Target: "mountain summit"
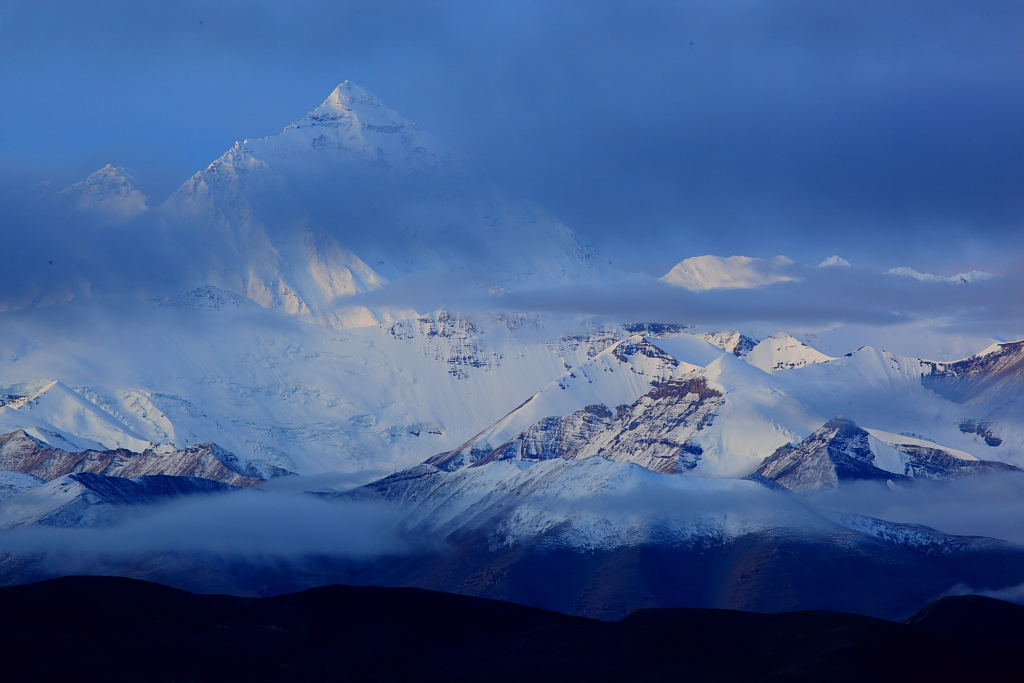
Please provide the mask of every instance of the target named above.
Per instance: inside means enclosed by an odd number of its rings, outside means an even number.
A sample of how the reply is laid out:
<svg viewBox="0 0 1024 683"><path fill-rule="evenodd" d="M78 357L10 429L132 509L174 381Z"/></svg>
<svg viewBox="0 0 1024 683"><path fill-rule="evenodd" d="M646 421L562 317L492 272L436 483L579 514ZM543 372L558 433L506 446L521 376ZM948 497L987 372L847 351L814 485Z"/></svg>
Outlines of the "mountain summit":
<svg viewBox="0 0 1024 683"><path fill-rule="evenodd" d="M334 90L322 104L304 117L288 126L277 136L244 141L241 146L257 157L269 161L268 157L274 157L275 167L292 162L309 163L302 153L314 152L320 155L349 155L362 160L393 167L430 167L456 158L455 154L432 136L421 131L418 125L389 108L375 96L356 84L345 81Z"/></svg>

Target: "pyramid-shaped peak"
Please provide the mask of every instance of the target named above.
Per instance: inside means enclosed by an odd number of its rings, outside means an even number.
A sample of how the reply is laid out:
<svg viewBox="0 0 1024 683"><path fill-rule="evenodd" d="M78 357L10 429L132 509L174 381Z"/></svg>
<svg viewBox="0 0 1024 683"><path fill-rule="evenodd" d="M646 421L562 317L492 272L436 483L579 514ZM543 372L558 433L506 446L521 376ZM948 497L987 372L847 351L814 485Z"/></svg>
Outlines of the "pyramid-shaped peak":
<svg viewBox="0 0 1024 683"><path fill-rule="evenodd" d="M876 458L869 433L847 418L836 416L797 445L781 447L763 462L757 474L797 492L812 492L823 489L836 489L842 482L859 480L900 481L905 476L880 468L876 463Z"/></svg>
<svg viewBox="0 0 1024 683"><path fill-rule="evenodd" d="M368 105L382 107L383 103L374 95L360 86L350 81L346 80L335 88L326 100L324 104L331 104L340 108L350 108L352 104L361 105Z"/></svg>
<svg viewBox="0 0 1024 683"><path fill-rule="evenodd" d="M346 118L353 117L364 122L386 122L396 125L416 127L413 123L386 106L381 100L371 93L358 85L346 80L334 89L325 101L310 116L314 118L325 115Z"/></svg>
<svg viewBox="0 0 1024 683"><path fill-rule="evenodd" d="M104 166L91 174L89 177L116 176L122 176L125 174L124 169L108 163Z"/></svg>
<svg viewBox="0 0 1024 683"><path fill-rule="evenodd" d="M833 255L819 263L817 267L821 268L834 267L847 268L851 267L851 263L845 259L837 255Z"/></svg>
<svg viewBox="0 0 1024 683"><path fill-rule="evenodd" d="M278 172L302 172L306 168L316 168L317 164L309 164L307 154L312 153L320 159L361 159L376 164L382 162L392 168L430 167L456 156L431 136L421 131L417 125L386 106L376 97L358 85L346 80L335 88L321 105L285 128L278 136L243 140L213 164L208 171L221 162L230 166L267 164Z"/></svg>
<svg viewBox="0 0 1024 683"><path fill-rule="evenodd" d="M293 151L311 146L353 149L368 146L361 151L375 153L378 147L387 151L395 142L372 138L403 136L412 136L398 146L409 147L406 152L420 148L440 148L437 142L420 131L418 125L389 108L375 96L360 86L346 80L335 88L321 105L285 128L282 135L245 141L243 145L250 151L265 155L267 148L289 148ZM294 131L300 131L298 138L293 135Z"/></svg>
<svg viewBox="0 0 1024 683"><path fill-rule="evenodd" d="M107 164L83 180L68 187L61 191L61 196L71 201L77 210L92 214L103 224L116 225L126 222L147 209L147 198L132 185L132 179L124 168Z"/></svg>
<svg viewBox="0 0 1024 683"><path fill-rule="evenodd" d="M123 167L116 167L113 165L108 163L103 167L92 174L93 175L116 175L126 177L127 173Z"/></svg>

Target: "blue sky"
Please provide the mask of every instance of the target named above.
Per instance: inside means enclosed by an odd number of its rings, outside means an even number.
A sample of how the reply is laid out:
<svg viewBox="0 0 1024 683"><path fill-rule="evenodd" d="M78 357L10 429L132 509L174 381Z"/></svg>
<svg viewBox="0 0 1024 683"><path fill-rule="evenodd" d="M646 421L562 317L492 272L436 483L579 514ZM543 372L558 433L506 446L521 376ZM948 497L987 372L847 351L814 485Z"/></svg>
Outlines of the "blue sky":
<svg viewBox="0 0 1024 683"><path fill-rule="evenodd" d="M857 264L884 267L904 265L937 272L1011 269L1024 253L1024 5L1018 2L731 1L723 2L416 2L7 2L0 5L0 173L7 185L48 180L56 186L68 185L107 163L126 166L149 196L160 198L239 139L273 134L314 107L343 79L353 80L466 155L507 187L548 207L622 265L659 274L684 257L701 254L771 256L780 253L811 263L837 252Z"/></svg>

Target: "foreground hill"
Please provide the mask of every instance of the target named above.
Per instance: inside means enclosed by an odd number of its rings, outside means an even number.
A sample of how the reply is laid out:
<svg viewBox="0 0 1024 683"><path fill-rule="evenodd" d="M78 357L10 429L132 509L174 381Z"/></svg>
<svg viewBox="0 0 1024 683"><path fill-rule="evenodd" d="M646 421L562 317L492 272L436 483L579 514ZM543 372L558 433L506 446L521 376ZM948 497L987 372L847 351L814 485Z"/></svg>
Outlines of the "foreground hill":
<svg viewBox="0 0 1024 683"><path fill-rule="evenodd" d="M726 610L686 609L642 609L613 624L493 601L415 589L329 586L290 595L257 599L192 594L145 582L103 577L70 577L36 584L0 589L0 603L5 615L0 631L5 657L4 680L157 681L391 681L520 681L525 680L660 681L678 678L683 671L687 681L813 681L1003 680L1017 656L1009 644L1024 634L1024 607L977 596L944 598L904 623L831 612L792 612L772 615Z"/></svg>

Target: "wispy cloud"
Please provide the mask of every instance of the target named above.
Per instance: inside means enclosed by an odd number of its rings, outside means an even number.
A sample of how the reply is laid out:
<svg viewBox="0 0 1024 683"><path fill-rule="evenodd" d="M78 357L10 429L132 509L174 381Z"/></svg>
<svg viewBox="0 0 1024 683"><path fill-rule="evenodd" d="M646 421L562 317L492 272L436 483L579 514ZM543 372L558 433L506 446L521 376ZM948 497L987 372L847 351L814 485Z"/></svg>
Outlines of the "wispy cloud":
<svg viewBox="0 0 1024 683"><path fill-rule="evenodd" d="M437 275L418 275L401 280L383 289L354 297L352 301L372 306L407 306L426 311L440 307L494 309L589 314L623 320L700 323L729 326L766 321L777 325L863 323L879 325L905 323L924 318L942 318L960 328L975 327L989 335L1004 329L1020 332L1024 318L1024 274L997 277L968 285L939 282L920 282L865 269L822 269L805 266L792 269L802 279L757 288L695 292L676 287L648 276L630 276L611 281L582 283L493 294L481 285L469 288L464 280L457 281Z"/></svg>
<svg viewBox="0 0 1024 683"><path fill-rule="evenodd" d="M823 493L813 497L813 503L823 509L867 515L890 521L925 525L950 534L987 536L1024 544L1024 474L1004 474L970 477L944 482L917 481L912 485L891 489L871 483L854 483L836 490Z"/></svg>
<svg viewBox="0 0 1024 683"><path fill-rule="evenodd" d="M399 512L387 504L367 501L325 501L311 495L242 491L228 494L194 497L164 505L126 510L126 517L115 526L95 528L58 528L34 527L0 533L0 551L22 554L49 553L68 558L116 558L151 553L210 553L225 556L272 556L296 558L312 555L322 555L363 560L387 554L402 554L414 550L418 544L402 535Z"/></svg>

